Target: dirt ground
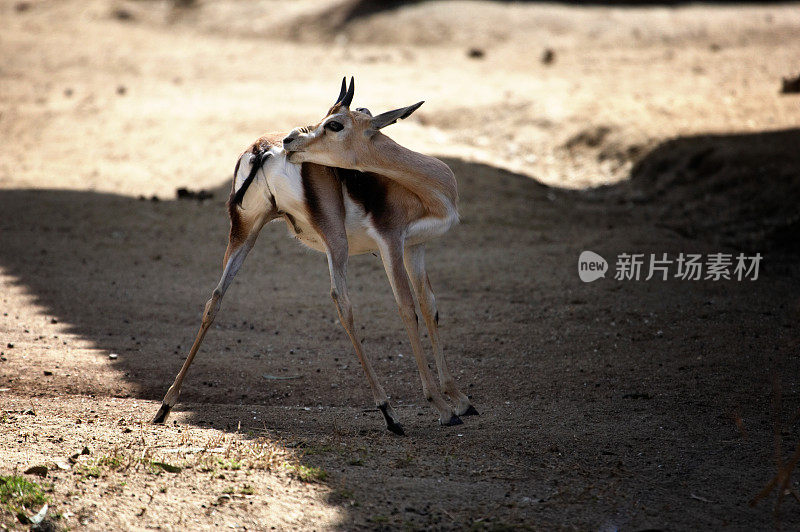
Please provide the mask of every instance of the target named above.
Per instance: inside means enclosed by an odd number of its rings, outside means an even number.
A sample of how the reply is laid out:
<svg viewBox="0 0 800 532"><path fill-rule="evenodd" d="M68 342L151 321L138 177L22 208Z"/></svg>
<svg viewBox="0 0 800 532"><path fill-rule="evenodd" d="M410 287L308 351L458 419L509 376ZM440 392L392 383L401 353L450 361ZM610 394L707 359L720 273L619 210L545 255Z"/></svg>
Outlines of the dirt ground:
<svg viewBox="0 0 800 532"><path fill-rule="evenodd" d="M776 514L776 494L748 506L800 440L798 375L800 142L800 95L780 94L781 78L800 73L799 5L572 6L532 2L421 2L386 10L374 2L1 1L0 22L0 475L21 474L47 488L53 526L71 529L534 529L663 530L799 528L800 504L788 496ZM257 135L315 122L335 99L341 75L356 76L356 105L380 111L426 100L420 111L388 132L402 144L443 158L459 177L461 224L428 249L429 270L438 299L445 355L481 414L456 427L441 427L422 397L418 374L379 258L353 257L348 271L363 344L401 417L408 436L398 438L385 430L351 346L336 319L324 256L302 249L278 222L266 228L227 296L166 427L148 424L194 339L205 302L217 281L228 229L224 206L236 157ZM757 281L615 280L611 274L620 253L720 253L763 255ZM597 252L612 263L608 278L587 284L578 279L577 258L583 249ZM208 201L176 200L179 186L214 193ZM23 473L35 464L48 467L45 478ZM7 512L0 519L6 528L25 526Z"/></svg>

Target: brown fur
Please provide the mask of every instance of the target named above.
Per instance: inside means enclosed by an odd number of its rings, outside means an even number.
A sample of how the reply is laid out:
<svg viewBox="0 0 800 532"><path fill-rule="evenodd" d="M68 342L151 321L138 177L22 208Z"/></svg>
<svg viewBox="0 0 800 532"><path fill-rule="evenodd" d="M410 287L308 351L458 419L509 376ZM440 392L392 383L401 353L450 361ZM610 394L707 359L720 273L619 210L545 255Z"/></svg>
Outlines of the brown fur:
<svg viewBox="0 0 800 532"><path fill-rule="evenodd" d="M314 228L325 240L325 235L334 230L334 226L343 225L345 210L340 183L334 169L324 166L311 163L303 163L301 167L301 174L307 213Z"/></svg>

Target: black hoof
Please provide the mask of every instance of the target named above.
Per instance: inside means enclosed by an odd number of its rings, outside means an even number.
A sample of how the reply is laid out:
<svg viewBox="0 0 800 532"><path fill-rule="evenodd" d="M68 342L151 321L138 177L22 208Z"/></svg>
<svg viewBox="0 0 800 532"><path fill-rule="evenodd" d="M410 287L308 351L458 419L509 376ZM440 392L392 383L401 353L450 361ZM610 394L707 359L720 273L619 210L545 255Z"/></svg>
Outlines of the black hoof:
<svg viewBox="0 0 800 532"><path fill-rule="evenodd" d="M387 423L387 429L391 432L395 434L400 436L404 436L405 434L402 426L401 424L392 422L393 423Z"/></svg>
<svg viewBox="0 0 800 532"><path fill-rule="evenodd" d="M475 406L470 405L468 409L461 415L464 416L474 416L472 415L478 416L480 415L478 411L473 407Z"/></svg>
<svg viewBox="0 0 800 532"><path fill-rule="evenodd" d="M151 423L158 424L163 424L166 420L170 413L172 407L169 406L164 403L162 403L161 407Z"/></svg>
<svg viewBox="0 0 800 532"><path fill-rule="evenodd" d="M401 425L394 420L388 411L389 407L387 402L383 404L378 406L379 410L381 411L384 416L387 425L387 429L393 433L397 435L405 435L404 431Z"/></svg>
<svg viewBox="0 0 800 532"><path fill-rule="evenodd" d="M442 423L443 426L452 426L459 425L463 424L463 422L457 415L453 414L449 421L445 423Z"/></svg>

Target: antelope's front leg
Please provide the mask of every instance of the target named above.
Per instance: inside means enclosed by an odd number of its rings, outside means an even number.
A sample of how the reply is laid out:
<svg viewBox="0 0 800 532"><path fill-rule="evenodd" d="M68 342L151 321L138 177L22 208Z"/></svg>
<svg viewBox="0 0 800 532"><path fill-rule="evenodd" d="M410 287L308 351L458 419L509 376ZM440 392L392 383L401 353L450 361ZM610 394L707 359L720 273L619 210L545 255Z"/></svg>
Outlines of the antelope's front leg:
<svg viewBox="0 0 800 532"><path fill-rule="evenodd" d="M435 382L427 364L419 336L418 319L408 277L403 265L403 245L402 238L395 238L389 237L380 245L381 257L409 337L422 382L423 392L427 400L432 403L440 415L439 420L441 425L457 425L463 423L444 398Z"/></svg>
<svg viewBox="0 0 800 532"><path fill-rule="evenodd" d="M347 333L354 347L357 356L365 372L377 406L384 416L388 430L399 435L404 435L403 429L394 411L388 401L388 397L379 382L370 361L363 352L361 345L356 336L352 308L349 298L346 281L346 269L348 253L346 240L337 244L329 245L327 255L331 279L331 296L336 306L341 324Z"/></svg>

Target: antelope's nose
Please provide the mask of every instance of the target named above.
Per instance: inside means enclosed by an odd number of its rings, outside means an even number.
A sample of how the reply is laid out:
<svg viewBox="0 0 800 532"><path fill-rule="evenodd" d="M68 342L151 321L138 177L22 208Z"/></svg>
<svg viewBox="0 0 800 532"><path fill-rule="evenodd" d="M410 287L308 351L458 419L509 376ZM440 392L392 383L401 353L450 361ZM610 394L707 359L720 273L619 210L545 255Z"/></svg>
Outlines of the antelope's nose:
<svg viewBox="0 0 800 532"><path fill-rule="evenodd" d="M288 149L291 144L299 137L300 133L299 128L296 128L289 133L283 140L284 149Z"/></svg>

